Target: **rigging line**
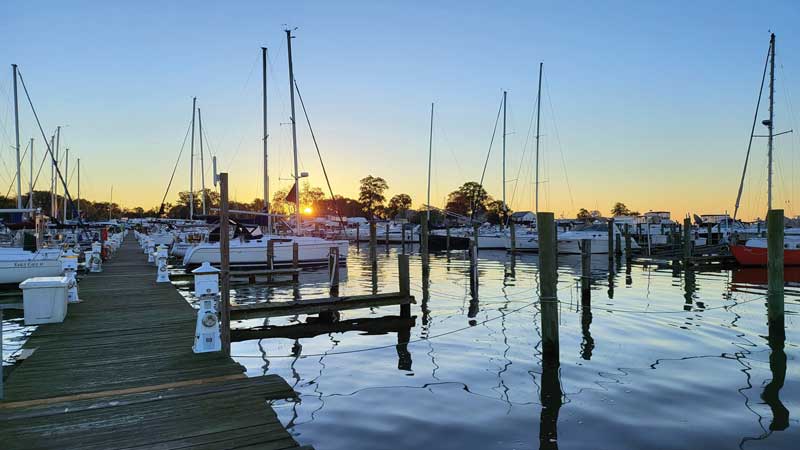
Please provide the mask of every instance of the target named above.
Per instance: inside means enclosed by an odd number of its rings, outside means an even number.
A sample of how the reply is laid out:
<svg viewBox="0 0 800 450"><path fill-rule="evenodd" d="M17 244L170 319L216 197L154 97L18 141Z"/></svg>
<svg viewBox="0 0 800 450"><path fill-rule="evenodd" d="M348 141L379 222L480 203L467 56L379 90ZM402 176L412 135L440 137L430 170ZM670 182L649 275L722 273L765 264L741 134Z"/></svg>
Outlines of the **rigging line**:
<svg viewBox="0 0 800 450"><path fill-rule="evenodd" d="M69 201L69 205L73 211L76 211L76 207L61 171L57 164L55 156L49 142L47 140L36 110L33 104L22 75L21 71L18 68L17 72L27 99L32 111L38 127L47 148L47 155L48 153L54 166L55 172L64 189L64 194ZM83 221L78 216L78 226L84 227Z"/></svg>
<svg viewBox="0 0 800 450"><path fill-rule="evenodd" d="M294 83L302 109L308 125L309 129L323 172L331 197L336 212L343 230L345 227L345 223L340 211L335 197L330 182L314 132L301 94L299 88L296 77L295 76ZM300 195L300 193L296 191L295 195Z"/></svg>
<svg viewBox="0 0 800 450"><path fill-rule="evenodd" d="M42 159L42 161L33 182L34 190L38 180L39 176L41 173L44 164L47 159L47 155L48 154L44 153Z"/></svg>
<svg viewBox="0 0 800 450"><path fill-rule="evenodd" d="M522 169L525 164L525 157L533 129L533 125L536 114L535 115L536 108L532 108L530 117L529 122L529 126L523 146L523 149L514 185L512 192L510 204L513 204Z"/></svg>
<svg viewBox="0 0 800 450"><path fill-rule="evenodd" d="M757 122L760 103L762 97L764 84L766 76L769 61L772 49L770 45L766 58L756 107L752 124L750 136L747 149L746 156L739 188L735 205L735 209L733 219L735 221L738 213L747 167L753 140L755 127Z"/></svg>
<svg viewBox="0 0 800 450"><path fill-rule="evenodd" d="M180 149L179 154L174 167L169 181L163 197L161 203L159 211L159 216L164 213L165 201L172 183L179 163L181 159L182 154L185 148L185 146L189 133L191 129L191 121L187 128L187 130L185 135Z"/></svg>
<svg viewBox="0 0 800 450"><path fill-rule="evenodd" d="M575 207L574 200L569 180L563 148L555 118L555 114L549 89L549 83L546 75L544 74L545 88L551 113L551 118L558 147L561 158L562 168L563 169L568 192L570 199L571 207L574 211Z"/></svg>
<svg viewBox="0 0 800 450"><path fill-rule="evenodd" d="M500 116L503 106L503 100L501 96L500 106L499 106L493 130L491 137L490 142L482 172L479 184L482 189L489 160L493 146L493 143L495 138ZM477 199L473 199L472 211L474 216L474 211L476 204Z"/></svg>

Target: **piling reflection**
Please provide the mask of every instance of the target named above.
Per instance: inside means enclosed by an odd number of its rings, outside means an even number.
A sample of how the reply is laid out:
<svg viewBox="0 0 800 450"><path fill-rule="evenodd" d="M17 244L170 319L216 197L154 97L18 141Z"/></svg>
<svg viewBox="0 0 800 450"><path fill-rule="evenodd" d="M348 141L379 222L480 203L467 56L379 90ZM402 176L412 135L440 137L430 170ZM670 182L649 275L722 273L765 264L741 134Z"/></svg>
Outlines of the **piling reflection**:
<svg viewBox="0 0 800 450"><path fill-rule="evenodd" d="M683 307L685 311L691 311L694 303L694 298L697 288L695 271L688 269L684 271L684 307Z"/></svg>
<svg viewBox="0 0 800 450"><path fill-rule="evenodd" d="M561 388L559 376L559 362L557 358L544 358L542 364L542 380L540 398L542 406L540 417L540 431L539 433L540 449L545 450L554 450L558 449L557 436L558 438L558 418L561 407L563 403L562 398L563 394Z"/></svg>
<svg viewBox="0 0 800 450"><path fill-rule="evenodd" d="M772 379L764 388L761 397L770 408L772 412L772 420L769 427L770 431L782 431L789 427L789 411L781 401L779 395L785 381L787 368L787 357L784 351L785 339L784 326L782 322L770 324L770 333L768 337L768 344L771 351L769 359L770 371L772 375Z"/></svg>

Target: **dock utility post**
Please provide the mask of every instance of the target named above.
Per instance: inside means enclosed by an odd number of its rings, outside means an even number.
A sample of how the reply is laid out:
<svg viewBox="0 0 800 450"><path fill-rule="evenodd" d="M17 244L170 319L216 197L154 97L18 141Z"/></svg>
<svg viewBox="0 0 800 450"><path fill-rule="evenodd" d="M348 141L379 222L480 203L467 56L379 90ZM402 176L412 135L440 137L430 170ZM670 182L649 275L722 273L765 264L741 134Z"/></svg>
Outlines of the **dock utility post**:
<svg viewBox="0 0 800 450"><path fill-rule="evenodd" d="M542 345L543 357L553 357L558 358L559 350L558 303L556 286L557 282L557 261L554 214L550 212L538 212L537 217L539 244L539 271L540 285L539 299L541 307L542 327Z"/></svg>
<svg viewBox="0 0 800 450"><path fill-rule="evenodd" d="M68 303L79 303L80 301L78 294L76 275L78 267L78 255L74 253L70 247L61 257L62 269L66 278L68 279L68 290L67 297Z"/></svg>
<svg viewBox="0 0 800 450"><path fill-rule="evenodd" d="M339 284L340 280L339 269L339 248L334 246L329 249L328 266L330 286L330 293L331 297L339 297Z"/></svg>
<svg viewBox="0 0 800 450"><path fill-rule="evenodd" d="M770 330L784 334L784 328L784 216L784 212L781 208L768 211L767 218L768 284L768 319Z"/></svg>
<svg viewBox="0 0 800 450"><path fill-rule="evenodd" d="M196 329L193 349L194 353L201 353L221 351L222 347L221 343L220 322L217 305L219 298L219 276L220 270L211 266L206 260L201 266L191 272L194 274L194 294L198 298L199 308L197 314Z"/></svg>
<svg viewBox="0 0 800 450"><path fill-rule="evenodd" d="M167 266L168 256L168 250L166 245L160 244L157 249L156 255L157 263L157 283L169 283L170 281L169 274Z"/></svg>
<svg viewBox="0 0 800 450"><path fill-rule="evenodd" d="M92 249L90 267L90 272L94 273L98 273L102 272L102 259L101 254L102 244L99 242L93 242L91 247ZM147 262L153 262L150 258Z"/></svg>

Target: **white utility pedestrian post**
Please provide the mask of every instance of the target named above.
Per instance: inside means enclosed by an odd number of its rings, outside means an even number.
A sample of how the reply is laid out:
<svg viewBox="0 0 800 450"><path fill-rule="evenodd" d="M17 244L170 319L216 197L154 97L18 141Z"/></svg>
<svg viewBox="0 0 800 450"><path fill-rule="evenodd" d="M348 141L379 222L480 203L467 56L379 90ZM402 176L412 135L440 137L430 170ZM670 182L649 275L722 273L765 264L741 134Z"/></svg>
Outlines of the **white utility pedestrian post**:
<svg viewBox="0 0 800 450"><path fill-rule="evenodd" d="M92 254L91 261L90 272L94 273L98 273L102 272L102 256L101 258L102 244L99 242L92 242Z"/></svg>
<svg viewBox="0 0 800 450"><path fill-rule="evenodd" d="M208 262L203 262L201 266L191 272L194 274L195 295L198 299L199 308L197 317L195 339L193 349L194 353L216 352L222 350L220 330L220 323L217 305L219 298L219 276L220 270L211 266Z"/></svg>
<svg viewBox="0 0 800 450"><path fill-rule="evenodd" d="M68 280L68 288L67 299L68 303L78 303L81 301L78 296L77 282L76 275L78 267L78 254L77 256L70 247L61 257L62 270L64 271L64 275Z"/></svg>
<svg viewBox="0 0 800 450"><path fill-rule="evenodd" d="M149 240L148 242L147 251L148 258L147 262L150 263L155 263L155 244L153 240Z"/></svg>
<svg viewBox="0 0 800 450"><path fill-rule="evenodd" d="M169 274L167 266L168 256L168 251L167 246L160 244L156 253L158 270L157 268L157 283L169 283L170 281Z"/></svg>

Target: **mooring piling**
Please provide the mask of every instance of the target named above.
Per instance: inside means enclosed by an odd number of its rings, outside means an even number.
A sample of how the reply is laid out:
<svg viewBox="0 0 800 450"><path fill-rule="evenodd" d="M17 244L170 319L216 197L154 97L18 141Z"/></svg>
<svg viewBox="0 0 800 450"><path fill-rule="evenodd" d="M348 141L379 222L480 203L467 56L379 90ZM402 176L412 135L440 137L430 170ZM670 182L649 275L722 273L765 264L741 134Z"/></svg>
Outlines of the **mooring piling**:
<svg viewBox="0 0 800 450"><path fill-rule="evenodd" d="M377 235L376 224L374 220L371 220L369 224L370 239L369 244L369 253L371 261L376 261L377 257Z"/></svg>
<svg viewBox="0 0 800 450"><path fill-rule="evenodd" d="M419 240L420 240L420 251L422 262L423 270L427 269L429 265L429 257L428 226L429 226L426 214L421 214L420 222L421 224L421 228Z"/></svg>
<svg viewBox="0 0 800 450"><path fill-rule="evenodd" d="M330 285L330 297L339 297L339 291L340 275L339 266L339 248L334 246L329 249L328 266Z"/></svg>
<svg viewBox="0 0 800 450"><path fill-rule="evenodd" d="M510 243L510 251L513 253L517 252L516 251L516 236L515 223L512 219L509 223Z"/></svg>
<svg viewBox="0 0 800 450"><path fill-rule="evenodd" d="M390 224L387 222L385 225L385 237L384 242L387 247L389 246L390 241L389 236L390 238Z"/></svg>
<svg viewBox="0 0 800 450"><path fill-rule="evenodd" d="M409 255L405 254L398 255L399 291L402 296L406 297L410 297L410 278ZM400 308L401 317L410 317L410 303L403 303Z"/></svg>
<svg viewBox="0 0 800 450"><path fill-rule="evenodd" d="M630 263L632 259L632 239L631 232L629 224L625 224L624 230L625 234L625 251L626 263Z"/></svg>
<svg viewBox="0 0 800 450"><path fill-rule="evenodd" d="M685 217L683 223L683 254L684 264L688 265L690 260L692 256L692 252L693 242L691 237L692 231L691 219L689 217Z"/></svg>
<svg viewBox="0 0 800 450"><path fill-rule="evenodd" d="M542 348L543 354L552 357L558 358L559 348L558 314L557 283L557 255L555 243L555 229L554 214L550 212L538 212L537 217L537 222L539 242L540 299L542 323Z"/></svg>
<svg viewBox="0 0 800 450"><path fill-rule="evenodd" d="M219 173L220 193L220 209L219 213L220 221L220 254L221 298L219 310L220 318L220 336L222 344L222 350L226 356L230 356L230 269L229 212L228 173Z"/></svg>
<svg viewBox="0 0 800 450"><path fill-rule="evenodd" d="M609 261L613 261L614 249L614 219L609 217L608 222L608 257Z"/></svg>
<svg viewBox="0 0 800 450"><path fill-rule="evenodd" d="M768 211L767 217L768 285L768 318L770 329L781 330L778 332L783 333L784 317L784 212L781 208Z"/></svg>
<svg viewBox="0 0 800 450"><path fill-rule="evenodd" d="M583 239L581 242L581 297L583 301L587 301L590 299L591 273L591 239Z"/></svg>

